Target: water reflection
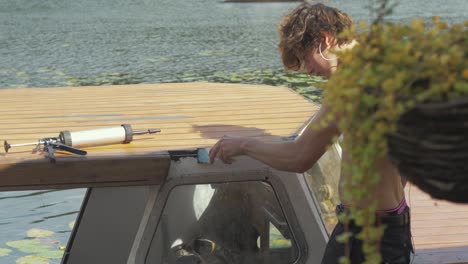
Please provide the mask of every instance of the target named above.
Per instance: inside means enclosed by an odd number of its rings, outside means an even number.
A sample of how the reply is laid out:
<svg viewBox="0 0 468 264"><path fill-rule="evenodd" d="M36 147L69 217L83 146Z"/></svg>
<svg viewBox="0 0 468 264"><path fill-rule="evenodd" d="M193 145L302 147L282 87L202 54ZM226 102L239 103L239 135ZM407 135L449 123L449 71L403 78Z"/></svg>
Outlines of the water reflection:
<svg viewBox="0 0 468 264"><path fill-rule="evenodd" d="M55 215L48 216L41 218L43 219L32 221L31 224L35 224L43 222L49 219L72 215L75 216L79 213L79 210L74 210L76 211L72 211L59 214Z"/></svg>
<svg viewBox="0 0 468 264"><path fill-rule="evenodd" d="M86 189L73 189L71 190L24 191L10 192L0 192L0 253L10 249L8 256L0 256L0 263L13 263L21 257L25 257L29 255L37 255L40 253L44 255L59 256L59 248L65 246L71 233L72 228L83 199ZM33 229L38 229L52 231L54 234L46 238L28 238L27 231ZM60 258L50 258L49 263L60 263ZM27 248L32 243L33 248ZM18 246L18 248L10 246Z"/></svg>
<svg viewBox="0 0 468 264"><path fill-rule="evenodd" d="M2 57L0 64L0 87L35 87L147 83L202 80L207 81L217 81L216 72L237 73L246 68L281 70L281 65L277 50L277 39L276 26L281 16L298 3L239 4L223 3L219 0L201 0L193 1L173 0L109 1L72 0L56 1L0 0L0 53ZM440 5L438 1L419 1L401 2L389 21L407 22L416 16L429 20L434 14L451 23L464 20L468 11L468 3L464 0L449 0ZM356 2L340 0L327 2L344 10L358 20L370 20L369 11L365 8L367 1Z"/></svg>
<svg viewBox="0 0 468 264"><path fill-rule="evenodd" d="M9 192L4 192L0 193L0 200L8 199L12 199L26 197L34 196L48 193L58 191L56 190L47 190L45 191L35 191L31 192L27 191Z"/></svg>

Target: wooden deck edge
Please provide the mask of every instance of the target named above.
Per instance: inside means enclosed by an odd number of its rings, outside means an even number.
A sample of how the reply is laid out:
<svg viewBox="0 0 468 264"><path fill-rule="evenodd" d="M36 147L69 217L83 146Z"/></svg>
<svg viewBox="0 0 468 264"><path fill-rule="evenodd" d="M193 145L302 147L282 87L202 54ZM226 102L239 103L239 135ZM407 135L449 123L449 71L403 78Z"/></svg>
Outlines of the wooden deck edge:
<svg viewBox="0 0 468 264"><path fill-rule="evenodd" d="M86 157L62 157L58 158L56 163L52 163L47 159L9 164L0 164L0 191L27 190L60 189L114 186L153 185L163 183L168 174L170 163L170 155L166 152L160 152L152 154L125 156L117 156L119 155L94 157L91 160Z"/></svg>

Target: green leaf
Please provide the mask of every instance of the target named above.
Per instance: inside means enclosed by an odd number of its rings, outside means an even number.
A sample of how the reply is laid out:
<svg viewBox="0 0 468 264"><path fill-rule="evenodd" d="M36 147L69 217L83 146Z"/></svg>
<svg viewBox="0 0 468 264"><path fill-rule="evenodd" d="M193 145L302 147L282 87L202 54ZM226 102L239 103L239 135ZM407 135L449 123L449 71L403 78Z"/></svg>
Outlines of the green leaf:
<svg viewBox="0 0 468 264"><path fill-rule="evenodd" d="M50 249L50 247L45 245L41 244L39 240L33 239L35 240L29 239L28 240L24 240L10 241L5 244L9 246L16 249L22 252L27 253L38 253L51 250Z"/></svg>
<svg viewBox="0 0 468 264"><path fill-rule="evenodd" d="M343 233L336 238L337 241L341 243L347 243L352 236L353 234L350 232L345 232Z"/></svg>
<svg viewBox="0 0 468 264"><path fill-rule="evenodd" d="M16 263L19 264L48 264L50 263L48 259L42 257L31 255L29 256L22 257L16 260Z"/></svg>
<svg viewBox="0 0 468 264"><path fill-rule="evenodd" d="M51 250L47 251L44 251L39 253L38 256L49 259L55 258L60 259L63 257L64 251L58 250Z"/></svg>
<svg viewBox="0 0 468 264"><path fill-rule="evenodd" d="M53 231L42 229L37 228L33 228L27 231L27 236L33 238L39 238L52 236L54 233Z"/></svg>
<svg viewBox="0 0 468 264"><path fill-rule="evenodd" d="M74 220L70 222L69 221L68 227L71 229L69 230L73 230L73 229L75 225L75 220Z"/></svg>
<svg viewBox="0 0 468 264"><path fill-rule="evenodd" d="M342 264L348 264L352 263L350 261L350 259L349 259L345 256L341 257L340 256L339 263Z"/></svg>
<svg viewBox="0 0 468 264"><path fill-rule="evenodd" d="M11 252L11 250L6 248L0 248L0 257L4 256L8 256Z"/></svg>
<svg viewBox="0 0 468 264"><path fill-rule="evenodd" d="M454 87L455 91L459 92L466 93L468 94L468 82L459 82L455 83Z"/></svg>

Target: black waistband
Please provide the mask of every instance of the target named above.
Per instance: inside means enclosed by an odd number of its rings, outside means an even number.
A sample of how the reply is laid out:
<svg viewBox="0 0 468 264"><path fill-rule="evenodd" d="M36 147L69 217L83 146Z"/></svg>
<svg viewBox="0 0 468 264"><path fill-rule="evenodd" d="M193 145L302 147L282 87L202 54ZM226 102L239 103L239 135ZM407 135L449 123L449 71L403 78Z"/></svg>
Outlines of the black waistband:
<svg viewBox="0 0 468 264"><path fill-rule="evenodd" d="M376 219L377 223L385 224L389 225L398 226L402 226L410 224L410 212L409 207L406 207L402 213L400 214L390 214L392 215L382 214L376 213ZM344 213L349 213L349 208L347 208L341 204L337 206L336 207L336 214L338 215Z"/></svg>

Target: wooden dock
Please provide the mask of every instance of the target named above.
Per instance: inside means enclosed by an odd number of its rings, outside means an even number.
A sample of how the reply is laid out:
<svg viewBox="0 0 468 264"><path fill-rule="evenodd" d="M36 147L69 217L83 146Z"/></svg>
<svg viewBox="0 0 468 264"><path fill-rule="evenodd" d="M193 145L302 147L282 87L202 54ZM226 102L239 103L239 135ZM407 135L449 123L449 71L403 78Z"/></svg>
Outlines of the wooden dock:
<svg viewBox="0 0 468 264"><path fill-rule="evenodd" d="M413 185L408 184L406 188L406 194L407 200L411 208L411 220L413 239L416 251L413 264L468 264L468 205L464 204L457 204L445 201L432 199L429 195L423 192Z"/></svg>

